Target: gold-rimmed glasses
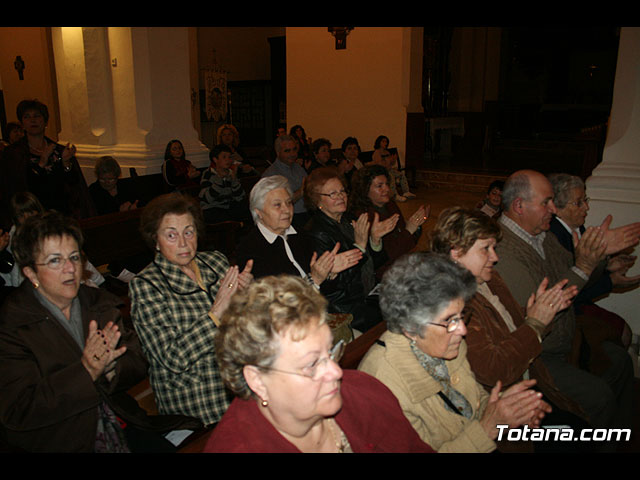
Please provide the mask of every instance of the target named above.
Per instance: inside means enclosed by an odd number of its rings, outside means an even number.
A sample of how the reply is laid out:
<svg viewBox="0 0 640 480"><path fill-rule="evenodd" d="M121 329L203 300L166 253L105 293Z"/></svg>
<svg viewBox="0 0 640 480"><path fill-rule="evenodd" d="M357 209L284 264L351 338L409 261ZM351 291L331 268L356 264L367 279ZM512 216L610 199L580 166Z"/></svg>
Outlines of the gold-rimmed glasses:
<svg viewBox="0 0 640 480"><path fill-rule="evenodd" d="M274 372L295 375L305 377L315 381L319 379L321 370L319 367L328 361L339 362L343 355L346 347L344 340L340 340L330 349L327 356L316 360L313 364L305 368L306 372L295 372L277 369L272 367L258 367L258 368Z"/></svg>

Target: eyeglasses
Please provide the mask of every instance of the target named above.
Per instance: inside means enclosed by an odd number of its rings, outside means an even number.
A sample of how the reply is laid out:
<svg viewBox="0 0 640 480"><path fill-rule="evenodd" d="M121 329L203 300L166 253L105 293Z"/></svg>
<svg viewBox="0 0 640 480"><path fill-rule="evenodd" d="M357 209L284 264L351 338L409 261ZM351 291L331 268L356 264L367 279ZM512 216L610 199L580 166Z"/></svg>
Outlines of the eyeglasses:
<svg viewBox="0 0 640 480"><path fill-rule="evenodd" d="M35 263L35 265L45 266L52 270L59 270L69 261L76 266L80 265L82 262L82 258L79 253L75 253L66 258L61 256L57 256L50 259L46 262L42 263Z"/></svg>
<svg viewBox="0 0 640 480"><path fill-rule="evenodd" d="M323 193L320 193L320 195L329 197L333 200L334 200L345 195L346 195L346 191L344 189L340 189L342 190L332 192L327 194Z"/></svg>
<svg viewBox="0 0 640 480"><path fill-rule="evenodd" d="M460 316L455 316L449 318L445 324L432 322L426 322L429 324L442 327L446 329L448 333L453 333L458 328L460 324L464 322L464 319Z"/></svg>
<svg viewBox="0 0 640 480"><path fill-rule="evenodd" d="M580 208L585 205L588 205L590 200L588 197L584 197L586 198L573 202L568 202L571 204L579 208Z"/></svg>
<svg viewBox="0 0 640 480"><path fill-rule="evenodd" d="M261 369L280 373L296 375L305 377L315 381L319 380L321 371L319 367L329 360L338 363L343 356L346 346L345 340L339 340L329 351L327 357L321 358L316 361L311 365L305 368L306 372L292 372L269 367L257 367Z"/></svg>

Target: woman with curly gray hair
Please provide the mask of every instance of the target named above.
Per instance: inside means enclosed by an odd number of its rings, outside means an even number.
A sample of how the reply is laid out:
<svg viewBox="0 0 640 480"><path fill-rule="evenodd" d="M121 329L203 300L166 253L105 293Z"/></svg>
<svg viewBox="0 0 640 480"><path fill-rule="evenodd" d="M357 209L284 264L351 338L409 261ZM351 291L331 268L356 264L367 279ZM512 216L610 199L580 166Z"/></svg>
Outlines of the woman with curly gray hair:
<svg viewBox="0 0 640 480"><path fill-rule="evenodd" d="M445 256L431 253L414 253L402 257L385 273L380 288L380 304L388 329L362 360L359 369L376 377L389 387L398 399L406 416L423 440L441 452L489 452L496 449L497 425L519 426L523 424L537 425L548 408L537 393L530 388L536 381L523 381L502 392L499 381L489 395L476 380L466 358L466 345L463 338L468 331L461 315L466 301L476 292L476 282L472 274Z"/></svg>
<svg viewBox="0 0 640 480"><path fill-rule="evenodd" d="M395 398L386 387L368 375L354 370L342 370L338 364L344 348L343 341L334 344L330 328L326 322L326 299L300 277L282 275L265 277L256 281L245 290L236 293L223 317L214 345L223 380L236 397L208 440L204 452L270 453L317 452L429 452L434 451L421 440L403 415Z"/></svg>

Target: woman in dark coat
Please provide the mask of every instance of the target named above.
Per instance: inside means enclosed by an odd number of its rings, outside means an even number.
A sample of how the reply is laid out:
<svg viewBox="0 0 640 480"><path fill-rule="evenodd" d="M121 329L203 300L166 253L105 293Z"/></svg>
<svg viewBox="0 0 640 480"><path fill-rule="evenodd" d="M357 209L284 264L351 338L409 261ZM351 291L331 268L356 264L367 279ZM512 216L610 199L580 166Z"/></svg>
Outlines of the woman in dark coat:
<svg viewBox="0 0 640 480"><path fill-rule="evenodd" d="M122 324L117 298L105 291L81 285L82 271L82 234L76 223L55 211L27 218L14 237L14 254L27 280L6 300L0 313L0 419L6 441L14 447L33 452L97 452L172 451L174 447L159 434L178 428L198 428L201 424L197 421L183 417L149 417L126 392L146 377L147 365L135 333Z"/></svg>

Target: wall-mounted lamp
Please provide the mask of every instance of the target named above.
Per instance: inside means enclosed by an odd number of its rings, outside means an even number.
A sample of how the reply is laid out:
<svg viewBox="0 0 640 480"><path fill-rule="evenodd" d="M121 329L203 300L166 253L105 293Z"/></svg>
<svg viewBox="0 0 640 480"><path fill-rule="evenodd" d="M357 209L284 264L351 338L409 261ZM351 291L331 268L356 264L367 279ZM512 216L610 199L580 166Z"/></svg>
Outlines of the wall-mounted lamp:
<svg viewBox="0 0 640 480"><path fill-rule="evenodd" d="M346 38L350 31L354 29L354 27L328 27L328 31L335 37L335 49L338 50L342 49L346 49Z"/></svg>

